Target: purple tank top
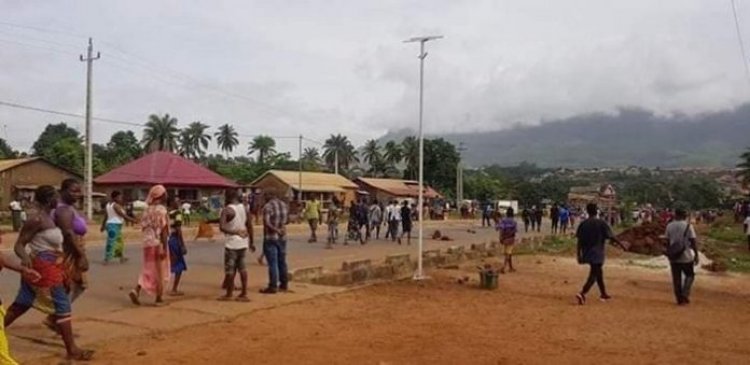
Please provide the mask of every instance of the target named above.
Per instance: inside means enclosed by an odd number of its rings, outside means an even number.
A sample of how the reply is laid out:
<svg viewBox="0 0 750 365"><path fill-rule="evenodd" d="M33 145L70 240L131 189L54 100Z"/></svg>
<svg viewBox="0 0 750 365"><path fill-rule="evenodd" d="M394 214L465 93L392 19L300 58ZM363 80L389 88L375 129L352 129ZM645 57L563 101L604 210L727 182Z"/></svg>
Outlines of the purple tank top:
<svg viewBox="0 0 750 365"><path fill-rule="evenodd" d="M80 215L78 213L75 209L71 207L74 213L73 226L73 233L79 236L85 236L87 232L87 227L86 220ZM58 203L58 208L63 207L69 207L69 205L62 203ZM56 210L53 210L52 213L53 220L57 221L56 220Z"/></svg>

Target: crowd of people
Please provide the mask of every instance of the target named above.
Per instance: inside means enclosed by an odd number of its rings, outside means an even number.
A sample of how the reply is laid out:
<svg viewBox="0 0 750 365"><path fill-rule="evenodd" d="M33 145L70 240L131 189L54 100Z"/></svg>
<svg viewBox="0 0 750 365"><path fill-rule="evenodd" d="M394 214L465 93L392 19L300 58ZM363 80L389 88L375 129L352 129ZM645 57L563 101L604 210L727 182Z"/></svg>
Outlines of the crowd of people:
<svg viewBox="0 0 750 365"><path fill-rule="evenodd" d="M32 308L46 314L44 325L62 337L69 360L86 361L93 359L94 351L78 347L73 332L72 318L73 304L88 288L89 259L86 253L84 238L88 229L86 220L75 208L82 196L80 182L74 179L63 180L59 193L53 186L41 186L36 189L32 209L21 227L14 249L17 260L0 255L0 270L4 267L22 274L17 296L7 311L0 310L3 320L0 330L0 364L17 364L10 355L4 330ZM104 265L116 260L125 262L122 228L124 224L139 224L142 234L142 266L134 288L127 295L134 305L140 305L143 293L153 297L156 306L164 305L165 288L172 279L172 287L168 294L176 296L183 295L179 288L182 276L187 269L187 251L182 232L186 207L162 185L155 185L149 191L145 209L139 218L129 214L119 191L112 191L100 229L106 233ZM238 190L228 188L225 198L226 204L221 213L219 228L224 235L224 280L222 286L226 293L218 299L248 302L246 256L248 251L255 252L251 209ZM263 255L268 262L268 285L259 293L270 294L288 290L286 255L286 226L288 222L288 205L274 190L266 190L261 212L263 223ZM234 283L238 273L241 281L240 293L234 298Z"/></svg>

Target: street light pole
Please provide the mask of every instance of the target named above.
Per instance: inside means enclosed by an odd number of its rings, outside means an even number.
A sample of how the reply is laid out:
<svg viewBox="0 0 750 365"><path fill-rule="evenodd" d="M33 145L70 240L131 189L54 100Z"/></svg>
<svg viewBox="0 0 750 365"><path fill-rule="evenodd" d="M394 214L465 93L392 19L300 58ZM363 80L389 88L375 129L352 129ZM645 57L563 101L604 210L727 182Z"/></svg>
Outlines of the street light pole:
<svg viewBox="0 0 750 365"><path fill-rule="evenodd" d="M425 51L425 43L429 41L443 38L443 36L425 36L421 37L414 37L405 41L405 43L420 42L420 53L419 57L420 61L419 99L419 126L418 131L419 137L419 180L418 211L419 226L418 231L418 264L416 273L414 275L414 280L421 280L425 278L423 271L423 261L424 211L424 144L423 121L423 100L424 78L424 60L428 54Z"/></svg>

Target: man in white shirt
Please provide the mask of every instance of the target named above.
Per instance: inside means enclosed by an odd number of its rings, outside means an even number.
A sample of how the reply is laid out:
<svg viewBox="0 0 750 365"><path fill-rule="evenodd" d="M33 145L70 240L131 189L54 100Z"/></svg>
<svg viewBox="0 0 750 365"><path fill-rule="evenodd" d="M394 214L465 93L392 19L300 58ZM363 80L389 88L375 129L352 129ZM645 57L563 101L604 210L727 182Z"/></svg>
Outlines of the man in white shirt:
<svg viewBox="0 0 750 365"><path fill-rule="evenodd" d="M669 246L674 246L674 250L670 247L667 250L672 276L674 292L678 306L686 305L690 303L690 292L695 276L693 267L699 265L699 259L697 237L694 229L687 219L688 215L686 210L682 208L678 208L675 213L675 217L673 221L668 224L666 228L666 235ZM669 256L672 252L675 256Z"/></svg>
<svg viewBox="0 0 750 365"><path fill-rule="evenodd" d="M247 215L246 209L240 198L239 192L235 189L229 189L226 193L226 207L221 211L220 222L220 231L225 234L225 247L224 262L225 272L224 287L226 290L226 295L219 298L221 301L231 300L234 288L234 282L237 271L240 273L241 283L241 292L235 300L245 302L250 301L247 297L247 288L248 276L245 261L246 252L249 248L251 252L255 251L253 236L252 224Z"/></svg>
<svg viewBox="0 0 750 365"><path fill-rule="evenodd" d="M21 227L23 224L23 211L22 204L16 199L10 202L9 207L11 211L12 225L14 232L19 232Z"/></svg>
<svg viewBox="0 0 750 365"><path fill-rule="evenodd" d="M191 203L185 201L181 206L183 221L183 225L185 226L189 226L190 224L191 211L192 207Z"/></svg>
<svg viewBox="0 0 750 365"><path fill-rule="evenodd" d="M394 241L398 240L400 244L402 242L398 233L398 228L400 224L401 220L401 213L400 209L395 201L392 201L386 209L386 215L388 219L388 233L393 242Z"/></svg>

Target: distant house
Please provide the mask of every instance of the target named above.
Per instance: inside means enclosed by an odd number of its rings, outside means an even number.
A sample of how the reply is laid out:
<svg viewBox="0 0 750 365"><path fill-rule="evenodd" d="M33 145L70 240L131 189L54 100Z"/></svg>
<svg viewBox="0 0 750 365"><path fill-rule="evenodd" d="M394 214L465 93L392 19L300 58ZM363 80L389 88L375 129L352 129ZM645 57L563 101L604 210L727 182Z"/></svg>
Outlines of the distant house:
<svg viewBox="0 0 750 365"><path fill-rule="evenodd" d="M571 187L568 196L568 203L573 206L578 206L582 207L589 203L594 203L600 205L606 205L608 206L615 205L616 201L616 192L614 188L611 184L603 184L601 185L594 185L575 187Z"/></svg>
<svg viewBox="0 0 750 365"><path fill-rule="evenodd" d="M367 192L371 198L374 198L381 202L387 202L393 200L416 200L419 195L419 186L418 181L394 179L370 178L361 177L354 180L362 191ZM427 201L444 197L439 192L429 186L425 186L424 191L424 197Z"/></svg>
<svg viewBox="0 0 750 365"><path fill-rule="evenodd" d="M73 178L81 180L82 178L79 174L56 165L40 157L27 158L0 160L0 210L5 211L9 210L9 204L14 199L18 199L23 202L30 202L33 198L33 192L38 186L45 185L50 185L59 188L61 182L66 179Z"/></svg>
<svg viewBox="0 0 750 365"><path fill-rule="evenodd" d="M343 176L331 173L290 171L278 170L269 170L252 182L250 186L254 189L261 190L271 188L290 198L299 197L301 191L301 200L305 201L315 197L325 203L330 202L333 196L337 197L341 203L347 206L356 199L357 191L357 185Z"/></svg>
<svg viewBox="0 0 750 365"><path fill-rule="evenodd" d="M239 187L236 183L227 179L205 167L183 157L170 152L159 151L144 156L112 170L98 177L94 181L98 191L103 191L108 194L114 190L121 190L127 200L144 200L153 185L161 184L184 200L193 201L222 194L225 189Z"/></svg>

